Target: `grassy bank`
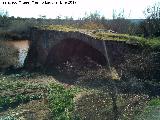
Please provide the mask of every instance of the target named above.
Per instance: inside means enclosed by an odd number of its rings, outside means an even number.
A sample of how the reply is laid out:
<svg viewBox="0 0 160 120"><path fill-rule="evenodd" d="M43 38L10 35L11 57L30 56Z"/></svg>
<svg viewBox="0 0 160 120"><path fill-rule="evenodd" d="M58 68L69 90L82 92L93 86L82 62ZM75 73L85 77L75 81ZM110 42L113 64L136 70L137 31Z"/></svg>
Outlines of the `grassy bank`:
<svg viewBox="0 0 160 120"><path fill-rule="evenodd" d="M98 120L105 119L114 119L113 105L113 101L112 94L107 90L109 86L102 86L102 89L98 87L93 89L87 88L82 86L72 85L61 83L56 79L52 76L48 76L36 73L30 73L23 71L22 73L6 75L2 74L0 76L0 116L0 120L5 120L3 119L9 117L16 120L22 118L26 120L30 118L35 119L66 120L79 120L84 119L82 120L94 119ZM119 119L133 119L137 116L142 116L144 110L148 106L153 105L157 106L159 99L153 99L149 102L148 96L144 94L126 94L118 93L116 96L116 101L118 109L118 115L117 113Z"/></svg>
<svg viewBox="0 0 160 120"><path fill-rule="evenodd" d="M33 117L33 120L36 115L37 119L43 119L47 118L49 113L49 109L47 105L44 101L45 95L48 94L48 87L50 83L56 81L51 77L43 76L39 74L23 72L19 74L3 75L2 73L0 76L0 116L4 116L2 117L0 117L0 120L2 119L3 120L9 116L17 120L18 119L22 118L27 119L29 119L29 117Z"/></svg>
<svg viewBox="0 0 160 120"><path fill-rule="evenodd" d="M74 104L73 99L77 93L81 92L83 90L80 88L60 83L51 76L47 76L36 73L29 73L25 71L20 73L7 75L1 74L0 75L0 117L1 115L0 120L2 119L3 120L8 117L11 118L18 119L23 118L27 120L31 115L32 119L38 119L40 119L38 120L45 119L68 119L70 112L73 112L74 108ZM66 111L67 108L70 111Z"/></svg>

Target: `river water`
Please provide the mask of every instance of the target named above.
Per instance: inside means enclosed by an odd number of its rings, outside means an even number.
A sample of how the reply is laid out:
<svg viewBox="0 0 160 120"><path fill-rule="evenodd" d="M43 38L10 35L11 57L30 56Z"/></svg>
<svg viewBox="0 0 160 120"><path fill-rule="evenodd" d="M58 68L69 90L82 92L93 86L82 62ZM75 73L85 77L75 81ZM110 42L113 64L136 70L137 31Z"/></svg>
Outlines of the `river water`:
<svg viewBox="0 0 160 120"><path fill-rule="evenodd" d="M22 67L24 63L24 61L27 55L29 47L29 43L31 43L27 40L19 40L15 41L7 41L7 43L12 45L18 49L19 53L18 60L18 65L17 63L16 67Z"/></svg>

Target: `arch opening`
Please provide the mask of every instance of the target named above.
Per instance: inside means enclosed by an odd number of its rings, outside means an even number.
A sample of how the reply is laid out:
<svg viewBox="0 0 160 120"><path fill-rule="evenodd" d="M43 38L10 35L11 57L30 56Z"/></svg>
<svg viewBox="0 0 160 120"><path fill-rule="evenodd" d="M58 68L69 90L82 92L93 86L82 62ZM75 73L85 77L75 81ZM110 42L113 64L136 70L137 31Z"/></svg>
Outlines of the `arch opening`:
<svg viewBox="0 0 160 120"><path fill-rule="evenodd" d="M105 57L101 52L94 48L90 45L80 40L72 38L66 38L68 39L64 39L59 43L52 47L48 55L46 64L47 68L50 68L56 65L60 65L68 61L73 62L73 61L77 63L75 64L81 64L85 66L89 66L93 67L97 65L102 65L102 66L106 65L106 61Z"/></svg>

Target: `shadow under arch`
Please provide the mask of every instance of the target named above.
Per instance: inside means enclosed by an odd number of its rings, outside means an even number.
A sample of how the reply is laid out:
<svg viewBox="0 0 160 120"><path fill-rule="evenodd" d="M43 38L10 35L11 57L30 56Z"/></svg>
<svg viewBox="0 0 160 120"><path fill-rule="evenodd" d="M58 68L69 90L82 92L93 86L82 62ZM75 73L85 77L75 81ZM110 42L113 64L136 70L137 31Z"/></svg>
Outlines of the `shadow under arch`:
<svg viewBox="0 0 160 120"><path fill-rule="evenodd" d="M48 68L55 67L53 66L58 65L69 60L73 57L79 57L83 59L83 58L87 56L88 57L89 57L94 61L103 66L107 65L106 64L106 60L104 55L99 51L95 48L94 48L90 45L86 43L85 42L78 39L72 38L67 38L62 40L51 48L49 52L47 58L45 67L46 66Z"/></svg>

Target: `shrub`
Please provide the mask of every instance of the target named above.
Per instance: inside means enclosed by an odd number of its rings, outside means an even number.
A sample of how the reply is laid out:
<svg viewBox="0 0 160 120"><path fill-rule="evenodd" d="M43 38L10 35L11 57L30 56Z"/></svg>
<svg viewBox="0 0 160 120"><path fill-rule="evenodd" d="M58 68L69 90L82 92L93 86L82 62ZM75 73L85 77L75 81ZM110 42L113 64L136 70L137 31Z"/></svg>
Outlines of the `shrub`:
<svg viewBox="0 0 160 120"><path fill-rule="evenodd" d="M15 20L11 22L13 23L9 26L8 30L13 32L18 33L25 32L29 30L29 28L34 26L33 23L30 22L26 20Z"/></svg>
<svg viewBox="0 0 160 120"><path fill-rule="evenodd" d="M0 68L6 68L10 66L15 65L18 63L18 50L15 48L13 46L1 41L0 44Z"/></svg>

